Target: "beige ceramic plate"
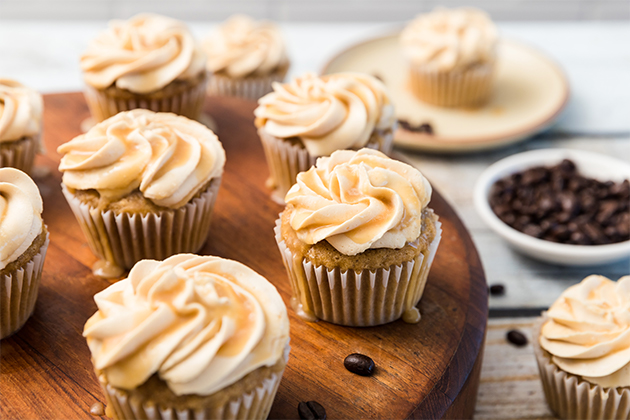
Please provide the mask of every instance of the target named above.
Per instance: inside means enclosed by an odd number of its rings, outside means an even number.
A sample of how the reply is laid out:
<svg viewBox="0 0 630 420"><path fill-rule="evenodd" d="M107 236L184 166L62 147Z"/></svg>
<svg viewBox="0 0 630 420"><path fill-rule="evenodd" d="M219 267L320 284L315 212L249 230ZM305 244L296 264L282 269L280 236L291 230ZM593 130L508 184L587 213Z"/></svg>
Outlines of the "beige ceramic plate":
<svg viewBox="0 0 630 420"><path fill-rule="evenodd" d="M389 88L396 106L398 119L405 120L414 125L430 122L435 134L431 135L398 130L395 141L396 145L419 150L442 152L463 152L495 148L525 139L547 128L566 105L570 93L565 75L555 63L538 51L513 41L502 40L498 47L498 59L494 90L490 101L484 107L473 109L458 109L438 107L421 102L406 88L407 66L398 46L398 34L373 39L353 46L334 57L323 69L323 74L345 71L360 71L379 76Z"/></svg>

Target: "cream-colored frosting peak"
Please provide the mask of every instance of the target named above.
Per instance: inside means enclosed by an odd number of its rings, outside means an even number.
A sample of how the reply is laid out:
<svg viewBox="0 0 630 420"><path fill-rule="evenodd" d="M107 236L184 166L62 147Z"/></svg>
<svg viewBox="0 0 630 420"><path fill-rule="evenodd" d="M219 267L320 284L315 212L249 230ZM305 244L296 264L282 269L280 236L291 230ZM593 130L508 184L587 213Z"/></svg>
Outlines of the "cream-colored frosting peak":
<svg viewBox="0 0 630 420"><path fill-rule="evenodd" d="M542 327L540 339L540 346L550 353L555 364L566 372L583 377L587 381L606 387L615 387L630 386L630 276L625 276L614 282L600 275L591 275L578 284L568 288L550 308L546 314L549 319Z"/></svg>
<svg viewBox="0 0 630 420"><path fill-rule="evenodd" d="M43 101L41 95L37 92L23 85L16 81L8 79L0 79L0 142L18 140L24 137L37 136L40 134L43 108Z"/></svg>
<svg viewBox="0 0 630 420"><path fill-rule="evenodd" d="M43 210L43 203L38 188L32 179L22 171L12 168L0 168L0 270L5 268L9 264L17 259L28 249L37 236L41 234L43 224L41 214Z"/></svg>
<svg viewBox="0 0 630 420"><path fill-rule="evenodd" d="M420 15L409 24L403 31L400 38L404 54L414 65L422 65L440 71L447 71L480 63L490 62L494 60L497 38L497 31L489 16L483 11L471 8L462 8L454 9L436 8L433 12Z"/></svg>
<svg viewBox="0 0 630 420"><path fill-rule="evenodd" d="M394 108L386 88L378 79L366 74L349 72L320 76L309 74L294 79L288 84L273 83L274 91L261 98L255 113L257 120L257 125L273 136L280 138L299 137L311 156L327 156L336 150L353 148L357 149L366 145L375 129L382 130L391 129L395 122Z"/></svg>
<svg viewBox="0 0 630 420"><path fill-rule="evenodd" d="M235 15L230 18L208 37L203 41L202 46L208 58L207 63L208 70L215 73L222 72L233 78L241 78L252 75L267 75L288 64L288 60L284 43L281 32L275 24L265 21L256 21L247 16L241 15Z"/></svg>
<svg viewBox="0 0 630 420"><path fill-rule="evenodd" d="M103 89L115 84L118 88L141 94L157 91L175 80L187 80L198 76L205 68L205 56L191 33L183 22L163 16L152 14L140 14L126 21L118 20L111 21L107 30L101 33L90 43L88 48L81 58L81 65L86 83L98 89Z"/></svg>
<svg viewBox="0 0 630 420"><path fill-rule="evenodd" d="M432 190L429 183L418 170L407 164L394 160L375 150L364 148L357 152L346 150L334 152L330 157L318 158L316 165L306 172L298 173L297 182L286 195L285 200L288 207L293 209L290 223L302 243L313 244L325 240L344 255L355 255L371 248L402 248L407 243L416 240L421 234L422 212L429 202Z"/></svg>
<svg viewBox="0 0 630 420"><path fill-rule="evenodd" d="M177 208L185 204L212 179L221 176L225 160L225 153L216 135L202 124L171 113L157 113L147 110L138 109L118 114L96 125L86 133L60 146L57 151L63 155L59 168L63 173L63 181L66 186L80 190L96 189L103 197L118 199L139 188L144 196L159 206Z"/></svg>
<svg viewBox="0 0 630 420"><path fill-rule="evenodd" d="M156 372L176 395L191 394L208 395L225 388L259 367L274 365L282 357L289 340L289 323L285 305L274 286L261 276L241 263L216 257L179 254L162 261L141 260L130 271L128 278L114 284L93 297L99 310L86 322L84 330L96 369L103 371L109 383L122 389L135 389Z"/></svg>

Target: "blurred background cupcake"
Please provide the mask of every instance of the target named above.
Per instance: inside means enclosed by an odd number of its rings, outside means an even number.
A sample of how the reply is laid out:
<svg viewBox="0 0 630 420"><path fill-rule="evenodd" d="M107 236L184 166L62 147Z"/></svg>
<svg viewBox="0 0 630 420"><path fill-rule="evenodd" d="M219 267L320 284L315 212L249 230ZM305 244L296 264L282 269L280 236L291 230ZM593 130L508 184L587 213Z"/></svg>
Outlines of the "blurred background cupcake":
<svg viewBox="0 0 630 420"><path fill-rule="evenodd" d="M85 95L92 115L96 122L100 122L120 112L138 108L149 109L158 112L172 112L194 119L198 119L202 110L206 84L205 57L194 37L183 22L156 14L139 14L126 21L118 20L111 21L107 30L102 32L90 43L88 48L81 57L81 67L86 85Z"/></svg>
<svg viewBox="0 0 630 420"><path fill-rule="evenodd" d="M208 91L209 95L226 96L235 96L255 100L272 91L272 82L283 82L290 65L283 37L277 25L268 21L257 21L245 15L234 15L222 24L206 38L202 42L203 49L207 56L207 69L209 73Z"/></svg>
<svg viewBox="0 0 630 420"><path fill-rule="evenodd" d="M289 322L285 305L274 286L254 271L241 263L216 257L181 254L162 261L144 260L135 265L126 278L93 296L99 310L86 322L83 333L90 349L97 376L106 396L108 415L114 419L143 419L154 420L167 418L206 419L266 419L280 383L289 353Z"/></svg>
<svg viewBox="0 0 630 420"><path fill-rule="evenodd" d="M63 192L85 235L91 249L101 260L95 266L95 274L105 277L119 277L125 269L129 269L139 260L149 258L162 259L177 253L198 251L207 239L212 212L220 184L225 162L225 153L216 135L200 123L171 113L158 113L138 109L119 114L95 126L86 133L60 146L57 151L62 154L59 170L63 173L62 184Z"/></svg>
<svg viewBox="0 0 630 420"><path fill-rule="evenodd" d="M42 126L43 100L39 93L13 80L7 79L0 79L0 167L14 167L27 173L31 172L36 154L42 150L41 134Z"/></svg>
<svg viewBox="0 0 630 420"><path fill-rule="evenodd" d="M401 318L408 323L418 323L421 315L416 307L423 293L429 271L441 238L441 225L433 211L428 206L432 191L430 184L417 169L374 150L365 148L357 152L349 150L336 151L329 157L318 158L316 166L298 175L297 181L285 198L287 205L276 224L276 238L293 290L292 305L297 314L307 321L322 320L348 326L373 326L387 323Z"/></svg>
<svg viewBox="0 0 630 420"><path fill-rule="evenodd" d="M269 186L274 189L273 198L281 202L284 196L295 182L297 174L308 170L320 156L328 156L336 150L349 149L372 148L388 154L391 150L396 122L393 105L384 84L374 77L363 73L342 73L320 76L308 73L285 84L273 83L274 91L261 98L255 111L256 123L270 171Z"/></svg>
<svg viewBox="0 0 630 420"><path fill-rule="evenodd" d="M33 312L38 293L44 261L49 242L47 229L42 220L43 203L38 187L28 175L14 168L1 168L0 173L0 198L2 213L0 217L0 236L1 240L0 252L0 339L7 337L21 328Z"/></svg>
<svg viewBox="0 0 630 420"><path fill-rule="evenodd" d="M492 89L492 81L496 58L497 30L487 14L481 10L470 8L447 9L437 8L432 12L420 15L406 26L400 37L403 53L409 64L409 87L418 98L433 105L453 107L478 106L488 100Z"/></svg>

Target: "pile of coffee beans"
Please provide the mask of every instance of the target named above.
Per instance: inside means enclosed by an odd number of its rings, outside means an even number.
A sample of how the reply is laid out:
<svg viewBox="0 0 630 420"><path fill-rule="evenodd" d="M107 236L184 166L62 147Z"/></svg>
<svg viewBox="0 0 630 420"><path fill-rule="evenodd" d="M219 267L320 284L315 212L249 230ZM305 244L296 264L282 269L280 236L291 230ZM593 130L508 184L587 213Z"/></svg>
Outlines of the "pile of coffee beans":
<svg viewBox="0 0 630 420"><path fill-rule="evenodd" d="M630 183L627 179L617 183L610 181L604 182L579 175L575 163L566 159L557 165L549 167L537 166L501 179L494 184L490 192L489 203L495 214L508 225L530 236L559 243L585 245L595 245L615 243L630 240Z"/></svg>

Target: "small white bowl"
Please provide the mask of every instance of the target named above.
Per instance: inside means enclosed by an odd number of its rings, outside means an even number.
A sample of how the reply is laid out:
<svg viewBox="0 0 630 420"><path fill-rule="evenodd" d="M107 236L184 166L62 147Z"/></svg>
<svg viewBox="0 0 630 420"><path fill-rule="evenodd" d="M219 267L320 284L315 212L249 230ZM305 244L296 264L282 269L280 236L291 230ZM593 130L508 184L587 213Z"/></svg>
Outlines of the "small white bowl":
<svg viewBox="0 0 630 420"><path fill-rule="evenodd" d="M626 179L630 179L630 164L617 159L591 152L567 149L544 149L520 153L501 160L488 167L481 175L475 186L474 193L474 204L478 213L485 223L511 245L515 249L533 258L547 262L565 265L578 266L596 265L608 263L630 256L630 241L604 245L576 245L556 243L527 235L511 227L499 219L490 206L488 198L492 186L497 180L514 173L536 166L551 166L560 162L564 159L570 159L575 163L580 174L603 181L610 181L620 182Z"/></svg>

